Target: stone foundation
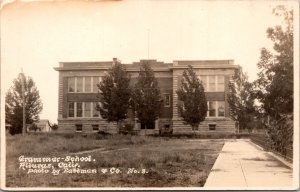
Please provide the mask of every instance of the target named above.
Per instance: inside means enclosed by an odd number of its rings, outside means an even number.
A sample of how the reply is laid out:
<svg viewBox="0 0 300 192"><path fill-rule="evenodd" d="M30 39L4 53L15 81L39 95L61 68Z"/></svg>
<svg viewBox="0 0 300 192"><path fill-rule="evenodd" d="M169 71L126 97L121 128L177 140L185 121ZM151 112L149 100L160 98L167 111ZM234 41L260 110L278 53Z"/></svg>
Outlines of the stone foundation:
<svg viewBox="0 0 300 192"><path fill-rule="evenodd" d="M221 133L219 132L226 133L235 133L236 131L235 126L235 122L229 118L209 118L211 119L207 119L200 123L200 124L197 131L196 129L196 132L203 133ZM180 133L184 134L193 132L193 131L190 125L184 124L184 122L179 118L175 119L173 119L173 133ZM215 130L213 130L213 128L215 125Z"/></svg>
<svg viewBox="0 0 300 192"><path fill-rule="evenodd" d="M113 134L118 134L118 129L116 123L109 123L104 120L94 119L62 119L58 120L58 124L59 128L58 128L57 132L76 132L76 125L82 125L82 131L78 131L84 133L91 132L104 131ZM137 126L135 128L138 132L139 135L152 134L158 134L160 130L169 129L173 129L173 133L186 134L192 133L193 131L190 125L184 124L184 122L179 118L174 119L162 118L157 121L158 126L154 129L150 129L144 130ZM235 122L229 118L210 118L200 123L197 132L202 133L235 133L236 131L235 126ZM98 130L93 130L93 125L98 125Z"/></svg>
<svg viewBox="0 0 300 192"><path fill-rule="evenodd" d="M173 126L173 124L172 119L166 118L162 118L160 119L159 120L159 128L160 130L165 129L169 126L170 130Z"/></svg>
<svg viewBox="0 0 300 192"><path fill-rule="evenodd" d="M57 132L66 132L70 133L75 132L79 132L77 131L76 130L76 125L82 125L82 131L79 131L84 133L88 132L92 132L103 131L113 134L119 133L118 132L118 131L116 123L109 123L104 120L102 120L96 119L98 120L92 119L65 119L61 120L58 120L58 128ZM93 130L93 126L91 125L98 125L98 130Z"/></svg>

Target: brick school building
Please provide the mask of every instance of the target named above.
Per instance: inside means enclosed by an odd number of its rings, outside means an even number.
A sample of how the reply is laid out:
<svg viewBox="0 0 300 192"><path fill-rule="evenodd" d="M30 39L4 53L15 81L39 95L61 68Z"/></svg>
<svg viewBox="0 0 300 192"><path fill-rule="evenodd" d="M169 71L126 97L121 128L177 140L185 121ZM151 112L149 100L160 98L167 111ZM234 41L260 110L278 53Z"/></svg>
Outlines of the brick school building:
<svg viewBox="0 0 300 192"><path fill-rule="evenodd" d="M163 107L159 119L153 122L153 126L148 127L147 133L155 133L165 129L173 129L173 133L185 133L192 132L191 127L183 122L178 113L178 105L179 103L176 92L180 85L183 71L188 68L188 65L192 65L199 79L202 81L205 91L208 108L206 119L200 123L198 132L219 132L234 133L236 130L234 121L230 118L229 111L229 105L227 101L228 85L231 78L240 66L234 64L233 60L194 60L190 61L186 60L174 61L171 63L166 63L154 60L140 60L139 62L135 62L128 64L122 64L131 75L131 85L134 85L137 80L141 64L145 62L149 63L158 81L159 86L163 101ZM115 57L112 61L102 62L60 62L58 67L54 69L59 72L59 88L58 111L58 131L63 132L91 132L101 130L117 134L118 130L116 124L107 122L101 118L99 111L95 110L95 107L99 101L99 95L97 85L109 69L118 61ZM134 125L134 129L141 133L145 130L145 126L142 122L138 122L131 109L128 109L128 118L126 121Z"/></svg>

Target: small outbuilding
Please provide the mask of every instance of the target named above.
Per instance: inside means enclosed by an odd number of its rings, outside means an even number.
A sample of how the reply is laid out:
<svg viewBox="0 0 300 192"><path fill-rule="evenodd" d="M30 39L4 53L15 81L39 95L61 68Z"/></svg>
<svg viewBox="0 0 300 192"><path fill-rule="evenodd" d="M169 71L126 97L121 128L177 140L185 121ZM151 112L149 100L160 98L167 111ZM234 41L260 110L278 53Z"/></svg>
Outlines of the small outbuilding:
<svg viewBox="0 0 300 192"><path fill-rule="evenodd" d="M51 132L51 129L49 120L45 119L42 119L40 120L39 121L34 123L36 126L35 125L33 129L32 125L28 125L28 131L31 132ZM31 126L32 128L29 127Z"/></svg>

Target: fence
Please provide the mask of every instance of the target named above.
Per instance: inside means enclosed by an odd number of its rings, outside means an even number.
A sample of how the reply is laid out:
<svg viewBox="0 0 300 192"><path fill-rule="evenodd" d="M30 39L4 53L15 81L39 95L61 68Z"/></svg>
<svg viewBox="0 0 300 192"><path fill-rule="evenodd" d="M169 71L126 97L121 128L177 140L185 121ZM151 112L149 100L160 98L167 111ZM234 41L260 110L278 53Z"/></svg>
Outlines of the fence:
<svg viewBox="0 0 300 192"><path fill-rule="evenodd" d="M256 144L260 146L265 149L265 150L270 151L278 155L283 157L292 162L293 160L293 148L292 143L285 147L286 153L285 155L271 149L271 146L270 148L269 143L266 135L262 133L252 133L250 136L251 141Z"/></svg>

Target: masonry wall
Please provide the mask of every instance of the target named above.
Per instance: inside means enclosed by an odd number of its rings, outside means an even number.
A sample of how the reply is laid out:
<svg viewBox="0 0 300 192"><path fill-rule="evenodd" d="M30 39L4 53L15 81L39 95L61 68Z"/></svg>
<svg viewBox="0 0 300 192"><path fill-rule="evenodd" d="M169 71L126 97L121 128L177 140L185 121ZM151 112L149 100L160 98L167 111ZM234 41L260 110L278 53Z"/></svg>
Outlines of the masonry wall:
<svg viewBox="0 0 300 192"><path fill-rule="evenodd" d="M204 121L200 123L197 132L206 133L225 132L229 133L233 133L236 131L235 126L235 122L230 118L229 111L229 105L227 101L227 94L229 89L228 86L230 78L234 73L234 69L194 69L197 75L225 75L224 82L224 92L205 92L206 97L207 101L225 101L225 117L207 117ZM191 126L184 123L178 113L178 107L179 103L178 98L176 91L180 88L181 84L182 74L184 69L178 69L173 71L173 120L172 118L173 125L173 133L187 133L192 131ZM211 125L216 125L215 130L210 130L209 127Z"/></svg>
<svg viewBox="0 0 300 192"><path fill-rule="evenodd" d="M97 102L99 99L97 93L68 93L68 77L81 76L104 76L104 70L80 70L76 71L60 71L59 76L59 87L58 122L59 127L58 132L76 132L76 124L82 124L83 128L82 132L87 132L92 131L92 124L99 124L99 128L106 128L108 124L100 118L68 118L68 102ZM114 125L109 125L112 127L110 131L113 132L117 132L113 129L116 129Z"/></svg>
<svg viewBox="0 0 300 192"><path fill-rule="evenodd" d="M96 63L92 63L92 66L98 69L88 69L84 63L80 63L75 66L83 69L69 70L63 70L59 71L59 83L58 90L59 88L58 107L58 121L59 127L58 131L63 132L76 132L76 124L82 124L82 132L93 132L93 127L91 125L98 124L100 130L104 130L113 133L117 132L116 124L108 123L100 117L96 118L68 118L68 102L95 102L99 101L99 95L96 93L68 93L68 77L81 76L104 76L108 68L112 67L112 63L106 63L101 67ZM163 129L167 127L173 128L173 133L187 133L192 131L190 126L185 124L179 116L178 113L178 98L176 92L180 85L183 71L187 66L176 68L176 62L174 62L175 67L172 68L173 65L163 63L151 65L153 67L161 92L163 98L165 94L170 94L170 107L163 106L159 120L157 122L159 129ZM215 101L213 100L225 101L225 117L211 118L206 118L206 120L199 125L198 132L212 132L216 133L223 132L228 132L230 133L235 132L235 124L229 115L229 105L227 101L228 84L231 77L234 73L234 68L223 68L217 69L197 67L197 62L194 62L195 66L194 69L197 75L225 75L225 92L205 92L208 101ZM127 69L131 75L131 86L134 85L138 76L139 68L139 64L135 63L134 65L128 65ZM130 111L128 119L134 122L133 113ZM211 124L216 124L216 130L209 130ZM67 67L73 67L72 63L68 63Z"/></svg>
<svg viewBox="0 0 300 192"><path fill-rule="evenodd" d="M72 132L76 132L76 126L77 124L81 124L82 126L82 132L96 132L99 130L102 130L106 132L114 134L119 132L118 131L116 123L108 123L104 120L97 118L89 118L73 119L69 119L65 118L67 119L62 119L58 120L58 123L59 127L58 132L68 132L68 133ZM97 131L93 130L92 124L93 125L99 125L99 128Z"/></svg>
<svg viewBox="0 0 300 192"><path fill-rule="evenodd" d="M155 76L157 79L159 88L160 88L161 95L162 99L164 99L164 95L167 94L168 94L171 96L170 99L170 105L169 107L165 106L163 106L161 111L160 118L168 118L172 119L172 113L173 115L172 106L173 101L172 94L172 86L169 85L172 85L172 80L173 80L171 76L160 76L156 74ZM131 77L131 81L130 84L132 88L137 81L137 77Z"/></svg>
<svg viewBox="0 0 300 192"><path fill-rule="evenodd" d="M107 70L103 69L104 70L89 70L67 71L61 71L59 74L59 90L58 123L60 132L76 132L76 124L81 124L83 128L82 127L82 132L92 132L92 124L98 124L100 130L105 129L106 131L108 127L110 127L109 132L117 132L117 128L115 124L108 123L103 119L101 117L97 118L72 118L68 117L68 102L95 102L99 101L99 93L68 93L68 78L76 76L78 77L83 76L104 76ZM170 86L172 83L171 71L157 71L155 73L162 96L162 100L165 94L170 94L172 97L172 87ZM170 107L163 107L160 115L161 121L159 121L159 127L163 127L167 124L173 125L170 122L172 118L172 98L171 96L170 101L171 104ZM138 74L138 70L136 70L128 73L132 74L131 75L131 80L130 84L132 88L135 83L136 83ZM134 124L133 114L129 109L128 119Z"/></svg>

